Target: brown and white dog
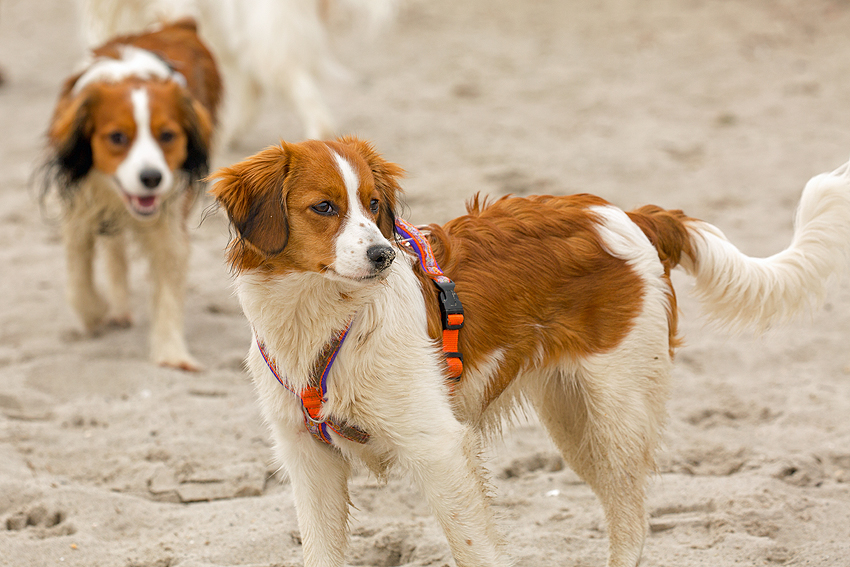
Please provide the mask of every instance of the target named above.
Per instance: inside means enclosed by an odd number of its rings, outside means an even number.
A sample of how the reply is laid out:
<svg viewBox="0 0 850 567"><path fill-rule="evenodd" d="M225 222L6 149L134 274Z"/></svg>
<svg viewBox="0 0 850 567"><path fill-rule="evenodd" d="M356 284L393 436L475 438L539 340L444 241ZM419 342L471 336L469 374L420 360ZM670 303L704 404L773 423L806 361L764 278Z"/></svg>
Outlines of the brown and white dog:
<svg viewBox="0 0 850 567"><path fill-rule="evenodd" d="M221 86L214 60L198 38L194 22L185 19L141 35L119 37L94 50L86 68L65 82L48 131L47 191L56 186L64 204L62 231L66 250L68 298L88 333L95 333L106 325L126 326L130 324L128 265L125 249L125 233L131 233L149 260L153 302L151 341L152 358L157 364L196 371L200 366L188 352L183 329L184 292L190 244L185 221L208 169L210 150ZM104 248L108 281L108 302L96 290L93 266L96 239Z"/></svg>
<svg viewBox="0 0 850 567"><path fill-rule="evenodd" d="M343 13L347 20L357 22L360 35L366 35L366 29L377 30L381 24L392 19L398 0L251 0L249 5L242 0L80 0L84 35L90 44L98 44L106 38L166 19L190 16L199 22L202 37L215 54L227 87L219 140L226 145L242 136L253 123L265 97L289 102L303 124L305 137L318 139L332 136L335 129L333 116L321 88L322 79L335 75L344 76L349 73L334 59L332 47L334 27L328 25L331 12Z"/></svg>
<svg viewBox="0 0 850 567"><path fill-rule="evenodd" d="M446 274L454 281L466 315L459 345L465 360L461 381L450 387L439 341L441 328L435 289L408 250L393 236L394 212L398 208L400 167L383 160L368 144L351 137L334 141L279 145L215 173L212 193L228 213L235 235L227 251L242 307L266 353L254 344L247 361L276 444L277 457L290 475L307 567L342 566L346 547L349 502L347 484L352 462L363 462L380 477L395 465L411 473L443 528L458 566L492 567L510 565L489 510L479 453L483 433L496 433L518 404L533 407L568 464L592 487L604 506L610 542L609 566L633 567L640 559L647 526L646 493L663 424L677 330L676 298L669 275L678 266L694 277L707 311L724 323L762 328L790 317L823 293L826 279L843 264L850 237L850 174L847 167L812 179L802 195L792 245L768 259L752 259L739 252L713 225L651 205L626 213L598 197L584 195L472 200L465 216L428 229L435 256ZM351 319L351 326L330 372L321 417L353 425L370 435L365 444L331 432L331 446L309 434L297 393L308 386L320 351Z"/></svg>

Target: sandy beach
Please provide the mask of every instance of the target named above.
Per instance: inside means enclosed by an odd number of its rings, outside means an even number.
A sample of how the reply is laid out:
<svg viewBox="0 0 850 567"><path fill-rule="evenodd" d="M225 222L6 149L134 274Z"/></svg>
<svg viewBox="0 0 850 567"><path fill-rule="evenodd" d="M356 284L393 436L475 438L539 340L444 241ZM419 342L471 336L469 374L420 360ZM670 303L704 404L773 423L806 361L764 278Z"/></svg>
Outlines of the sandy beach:
<svg viewBox="0 0 850 567"><path fill-rule="evenodd" d="M789 244L795 205L807 180L850 159L850 4L845 0L669 0L576 2L561 0L405 0L394 24L366 42L355 30L344 30L334 48L352 77L322 83L341 132L358 134L407 171L405 217L413 223L443 222L464 212L464 202L475 194L595 193L627 210L650 202L713 222L747 254L767 257ZM65 263L55 210L39 208L36 171L43 157L44 136L60 85L84 54L79 24L70 2L59 0L0 0L0 63L6 79L0 93L0 566L195 567L289 567L303 564L289 481L277 474L268 437L243 363L251 333L234 296L223 254L229 233L223 213L203 215L211 200L202 201L191 216L192 252L186 308L188 346L206 369L190 374L153 366L148 358L149 291L143 262L132 266L135 326L86 339L64 297ZM684 346L677 353L665 440L649 495L650 525L642 567L790 566L845 567L850 561L850 276L837 279L820 309L762 336L734 335L707 323L689 292L690 280L677 274ZM488 450L495 508L512 557L521 566L604 566L607 544L601 507L589 488L565 467L542 429L530 418ZM350 566L454 566L448 547L425 502L405 477L393 476L385 486L361 470L353 476ZM298 140L302 127L285 101L269 100L249 134L215 156L213 167L228 165L281 139Z"/></svg>

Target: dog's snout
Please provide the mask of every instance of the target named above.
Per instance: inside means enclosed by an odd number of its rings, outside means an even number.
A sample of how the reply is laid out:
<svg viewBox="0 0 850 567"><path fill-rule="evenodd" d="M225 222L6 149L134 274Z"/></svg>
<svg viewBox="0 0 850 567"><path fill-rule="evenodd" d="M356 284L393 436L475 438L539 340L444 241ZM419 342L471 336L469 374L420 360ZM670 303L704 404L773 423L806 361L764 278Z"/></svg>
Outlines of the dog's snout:
<svg viewBox="0 0 850 567"><path fill-rule="evenodd" d="M394 259L396 254L394 249L390 246L381 244L382 245L374 245L369 247L366 253L367 257L373 264L378 271L383 270L390 266Z"/></svg>
<svg viewBox="0 0 850 567"><path fill-rule="evenodd" d="M140 174L140 180L145 187L149 189L154 189L158 187L162 180L163 176L159 170L151 168L146 168Z"/></svg>

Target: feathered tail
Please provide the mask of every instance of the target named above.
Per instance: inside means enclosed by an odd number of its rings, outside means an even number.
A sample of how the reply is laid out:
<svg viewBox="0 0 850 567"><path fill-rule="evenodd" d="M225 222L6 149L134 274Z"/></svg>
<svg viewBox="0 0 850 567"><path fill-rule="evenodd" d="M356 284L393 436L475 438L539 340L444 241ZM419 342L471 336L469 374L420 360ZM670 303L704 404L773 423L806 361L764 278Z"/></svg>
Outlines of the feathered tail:
<svg viewBox="0 0 850 567"><path fill-rule="evenodd" d="M752 258L744 254L728 241L721 231L711 224L686 217L678 211L639 211L635 213L655 221L638 223L659 251L660 258L672 268L677 264L695 279L695 293L710 317L736 330L751 329L761 331L788 320L823 300L830 280L845 269L850 251L850 162L830 173L822 174L811 179L804 188L796 215L792 242L785 250L767 258ZM677 222L657 222L672 215L677 217ZM688 238L683 239L683 228Z"/></svg>

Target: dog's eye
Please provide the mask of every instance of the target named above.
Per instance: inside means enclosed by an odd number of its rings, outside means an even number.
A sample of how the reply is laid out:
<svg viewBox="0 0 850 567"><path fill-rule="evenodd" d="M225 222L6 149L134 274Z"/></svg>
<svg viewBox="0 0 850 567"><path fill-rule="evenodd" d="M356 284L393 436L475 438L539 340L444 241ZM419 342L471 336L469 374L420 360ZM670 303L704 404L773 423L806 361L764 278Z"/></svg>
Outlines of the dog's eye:
<svg viewBox="0 0 850 567"><path fill-rule="evenodd" d="M159 139L160 143L167 144L173 141L176 137L176 133L170 130L163 130L159 135Z"/></svg>
<svg viewBox="0 0 850 567"><path fill-rule="evenodd" d="M316 204L311 207L313 211L321 215L327 216L331 216L336 214L336 209L332 203L328 201L323 201L317 204Z"/></svg>
<svg viewBox="0 0 850 567"><path fill-rule="evenodd" d="M114 131L108 134L108 139L110 143L116 146L123 146L127 145L128 141L127 135L120 131Z"/></svg>
<svg viewBox="0 0 850 567"><path fill-rule="evenodd" d="M378 199L372 199L370 202L370 210L372 214L378 214L379 210L380 204Z"/></svg>

